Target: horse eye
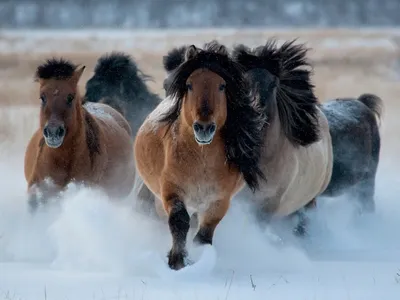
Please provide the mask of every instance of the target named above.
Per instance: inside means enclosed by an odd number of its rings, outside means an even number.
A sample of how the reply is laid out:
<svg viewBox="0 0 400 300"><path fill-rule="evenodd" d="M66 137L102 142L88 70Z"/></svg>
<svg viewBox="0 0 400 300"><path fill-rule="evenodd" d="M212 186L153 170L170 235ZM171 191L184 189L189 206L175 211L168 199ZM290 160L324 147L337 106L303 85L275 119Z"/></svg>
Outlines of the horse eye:
<svg viewBox="0 0 400 300"><path fill-rule="evenodd" d="M46 99L44 95L42 95L41 94L40 99L43 105L44 104L46 103Z"/></svg>
<svg viewBox="0 0 400 300"><path fill-rule="evenodd" d="M71 104L74 99L74 95L70 94L67 96L67 103L70 104Z"/></svg>
<svg viewBox="0 0 400 300"><path fill-rule="evenodd" d="M192 84L188 83L187 85L187 89L191 91L192 89Z"/></svg>
<svg viewBox="0 0 400 300"><path fill-rule="evenodd" d="M220 84L219 89L220 91L224 91L226 86L225 84Z"/></svg>

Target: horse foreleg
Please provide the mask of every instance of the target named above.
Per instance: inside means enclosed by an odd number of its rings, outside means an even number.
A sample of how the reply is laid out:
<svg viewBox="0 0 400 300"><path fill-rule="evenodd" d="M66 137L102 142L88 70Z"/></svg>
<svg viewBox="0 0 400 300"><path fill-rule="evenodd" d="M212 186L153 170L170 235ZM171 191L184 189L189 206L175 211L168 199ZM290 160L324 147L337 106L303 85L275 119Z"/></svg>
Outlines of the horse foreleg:
<svg viewBox="0 0 400 300"><path fill-rule="evenodd" d="M32 214L36 213L40 206L43 206L47 204L50 198L55 196L60 192L61 188L57 186L52 183L50 184L46 182L42 182L41 184L30 184L28 188L28 210L30 214Z"/></svg>
<svg viewBox="0 0 400 300"><path fill-rule="evenodd" d="M164 208L168 215L168 221L170 232L172 236L172 247L168 254L168 264L172 270L173 269L178 270L185 267L185 259L187 255L186 244L186 240L187 236L190 226L190 217L187 211L184 203L177 193L169 191L170 192L164 193L163 200Z"/></svg>
<svg viewBox="0 0 400 300"><path fill-rule="evenodd" d="M296 226L293 231L295 235L302 237L303 237L307 234L307 230L309 223L309 219L306 215L305 212L316 208L316 201L314 197L307 205L305 205L304 209L295 213L295 214L298 218L298 221Z"/></svg>
<svg viewBox="0 0 400 300"><path fill-rule="evenodd" d="M216 227L224 217L229 207L229 199L223 199L225 200L220 200L213 203L207 210L204 215L200 216L200 227L194 239L194 242L201 245L208 244L212 245L212 241L214 233Z"/></svg>

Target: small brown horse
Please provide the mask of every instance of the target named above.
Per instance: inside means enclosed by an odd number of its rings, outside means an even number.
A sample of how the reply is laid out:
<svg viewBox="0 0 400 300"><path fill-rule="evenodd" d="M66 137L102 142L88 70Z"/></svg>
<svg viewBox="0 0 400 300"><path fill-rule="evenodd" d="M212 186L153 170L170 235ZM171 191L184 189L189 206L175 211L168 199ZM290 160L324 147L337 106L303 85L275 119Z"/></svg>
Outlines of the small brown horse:
<svg viewBox="0 0 400 300"><path fill-rule="evenodd" d="M46 198L61 190L72 181L102 188L112 197L123 197L129 195L134 182L135 169L130 126L124 117L117 111L105 104L87 103L84 107L78 89L78 82L86 66L79 67L66 60L53 58L48 60L36 69L35 80L39 82L41 107L40 108L40 127L33 135L26 149L24 170L30 196L29 204L32 211L36 210L40 200L46 202ZM53 187L48 186L45 181L49 177L54 183ZM43 200L38 197L41 193L45 195Z"/></svg>
<svg viewBox="0 0 400 300"><path fill-rule="evenodd" d="M254 191L257 187L259 178L264 178L258 166L262 140L262 128L264 121L262 113L252 106L246 90L242 68L231 59L225 46L213 41L205 45L204 49L197 48L193 45L187 48L184 61L174 73L169 92L170 96L163 100L147 118L138 132L135 142L135 154L138 171L149 188L158 197L157 202L162 204L167 216L173 244L168 256L169 267L177 270L185 267L187 233L190 225L190 215L197 213L201 224L194 241L200 244L212 244L214 230L227 212L232 197L247 183Z"/></svg>

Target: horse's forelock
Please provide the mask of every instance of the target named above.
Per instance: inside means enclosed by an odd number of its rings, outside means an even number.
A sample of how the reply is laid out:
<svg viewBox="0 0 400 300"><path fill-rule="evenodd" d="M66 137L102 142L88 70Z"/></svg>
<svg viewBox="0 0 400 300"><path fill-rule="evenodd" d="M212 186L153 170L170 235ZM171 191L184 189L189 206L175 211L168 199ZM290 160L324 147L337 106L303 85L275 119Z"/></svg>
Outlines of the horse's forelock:
<svg viewBox="0 0 400 300"><path fill-rule="evenodd" d="M53 57L37 67L34 78L36 82L41 79L43 80L52 79L65 80L71 78L74 74L78 66L74 64L70 61L66 59L62 58L57 58Z"/></svg>

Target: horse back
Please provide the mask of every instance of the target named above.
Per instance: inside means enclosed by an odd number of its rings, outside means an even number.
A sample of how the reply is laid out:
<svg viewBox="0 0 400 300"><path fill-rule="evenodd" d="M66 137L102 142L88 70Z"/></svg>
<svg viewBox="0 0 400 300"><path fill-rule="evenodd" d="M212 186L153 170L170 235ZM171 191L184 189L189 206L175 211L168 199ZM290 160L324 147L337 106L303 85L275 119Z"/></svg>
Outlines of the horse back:
<svg viewBox="0 0 400 300"><path fill-rule="evenodd" d="M90 134L97 139L99 155L96 155L96 159L94 165L98 172L103 174L100 179L100 185L106 188L108 192L111 196L125 196L129 194L134 184L135 168L133 150L133 144L131 136L132 133L129 124L121 114L111 107L105 104L97 103L87 103L84 108L89 115L85 125L90 127L87 136L87 140ZM91 156L95 154L92 148ZM88 124L90 119L93 124Z"/></svg>
<svg viewBox="0 0 400 300"><path fill-rule="evenodd" d="M118 111L109 105L108 104L87 102L84 106L85 109L95 118L101 120L107 120L114 119L115 122L127 132L129 136L132 136L132 131L130 126L128 122L124 116Z"/></svg>

